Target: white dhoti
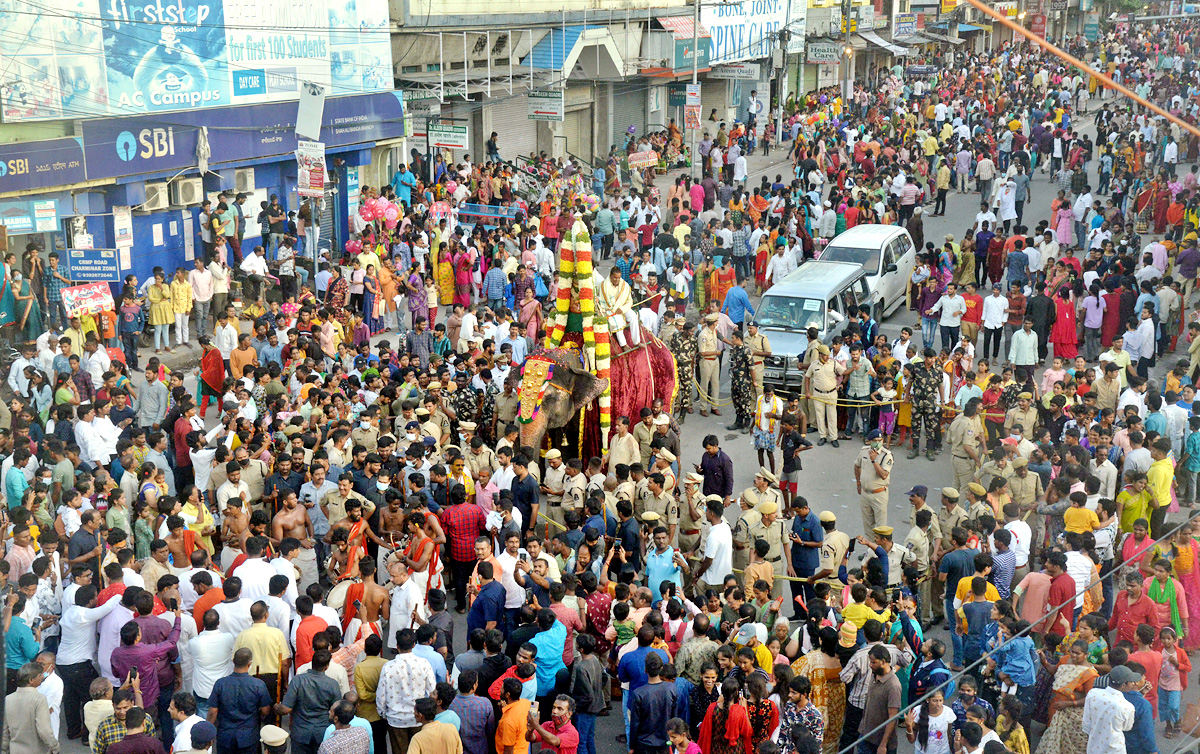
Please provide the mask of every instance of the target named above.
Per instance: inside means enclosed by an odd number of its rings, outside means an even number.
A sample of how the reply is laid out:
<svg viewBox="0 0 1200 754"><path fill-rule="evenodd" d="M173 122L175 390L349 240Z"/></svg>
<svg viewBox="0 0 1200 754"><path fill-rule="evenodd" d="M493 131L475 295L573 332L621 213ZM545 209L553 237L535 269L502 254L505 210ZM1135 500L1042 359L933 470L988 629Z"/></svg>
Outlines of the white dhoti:
<svg viewBox="0 0 1200 754"><path fill-rule="evenodd" d="M299 555L294 563L300 574L298 586L300 593L304 593L308 586L318 582L319 578L319 571L315 549L309 548L301 547L299 551Z"/></svg>
<svg viewBox="0 0 1200 754"><path fill-rule="evenodd" d="M613 312L607 315L609 332L614 335L621 346L627 346L625 332L629 332L629 343L635 346L640 344L640 321L630 308L626 310Z"/></svg>

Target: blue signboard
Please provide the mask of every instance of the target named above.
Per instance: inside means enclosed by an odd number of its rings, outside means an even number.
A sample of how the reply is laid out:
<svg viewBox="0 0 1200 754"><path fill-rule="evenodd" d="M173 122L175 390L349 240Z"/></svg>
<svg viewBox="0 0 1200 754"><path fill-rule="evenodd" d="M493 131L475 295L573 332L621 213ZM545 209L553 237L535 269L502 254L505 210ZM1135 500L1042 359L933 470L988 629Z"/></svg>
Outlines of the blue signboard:
<svg viewBox="0 0 1200 754"><path fill-rule="evenodd" d="M49 140L0 144L0 193L25 191L85 181L83 149L81 140L74 138L61 138Z"/></svg>
<svg viewBox="0 0 1200 754"><path fill-rule="evenodd" d="M65 251L69 278L75 282L119 282L121 278L118 263L118 252L114 249L69 249Z"/></svg>
<svg viewBox="0 0 1200 754"><path fill-rule="evenodd" d="M297 108L296 103L274 103L255 106L193 111L155 117L87 120L82 125L88 179L93 179L183 170L195 166L199 126L209 126L210 164L243 163L247 160L292 154L297 146L295 131ZM324 121L319 140L331 148L402 136L404 112L401 91L326 100Z"/></svg>
<svg viewBox="0 0 1200 754"><path fill-rule="evenodd" d="M57 201L53 199L38 199L34 200L0 200L0 225L4 225L9 235L53 232L58 229Z"/></svg>
<svg viewBox="0 0 1200 754"><path fill-rule="evenodd" d="M5 122L135 115L297 99L302 81L323 85L331 96L391 90L392 84L389 0L173 0L45 0L31 11L3 13L0 22L7 44L0 46L0 111Z"/></svg>

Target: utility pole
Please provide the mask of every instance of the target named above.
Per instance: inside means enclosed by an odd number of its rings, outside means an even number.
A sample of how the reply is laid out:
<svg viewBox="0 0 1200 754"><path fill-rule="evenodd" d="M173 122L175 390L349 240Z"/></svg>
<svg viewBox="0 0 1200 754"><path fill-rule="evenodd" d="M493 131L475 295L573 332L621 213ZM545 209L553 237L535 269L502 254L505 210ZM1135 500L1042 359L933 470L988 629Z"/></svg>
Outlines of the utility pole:
<svg viewBox="0 0 1200 754"><path fill-rule="evenodd" d="M854 65L853 48L851 41L851 15L852 5L851 0L842 0L842 16L844 28L843 81L842 89L843 97L843 108L848 107L853 97L853 69Z"/></svg>
<svg viewBox="0 0 1200 754"><path fill-rule="evenodd" d="M693 36L691 52L693 60L692 65L691 84L698 85L698 52L700 17L701 0L693 0ZM691 166L690 173L694 182L698 180L696 167L698 162L702 163L697 152L697 129L687 129L691 132L689 140L690 144ZM684 127L687 128L686 107L686 95L685 97L685 106ZM703 107L701 107L701 123L703 116Z"/></svg>

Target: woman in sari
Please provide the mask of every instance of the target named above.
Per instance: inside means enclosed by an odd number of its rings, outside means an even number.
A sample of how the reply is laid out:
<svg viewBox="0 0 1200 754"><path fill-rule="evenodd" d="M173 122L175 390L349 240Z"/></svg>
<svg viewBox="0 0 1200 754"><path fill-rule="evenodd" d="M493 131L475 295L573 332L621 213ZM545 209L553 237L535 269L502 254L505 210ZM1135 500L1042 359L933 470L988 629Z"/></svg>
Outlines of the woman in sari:
<svg viewBox="0 0 1200 754"><path fill-rule="evenodd" d="M420 273L420 262L413 262L409 270L408 276L404 283L406 291L406 298L411 320L411 326L415 328L416 320L427 315L428 309L426 289Z"/></svg>
<svg viewBox="0 0 1200 754"><path fill-rule="evenodd" d="M1120 318L1120 294L1111 282L1106 287L1106 291L1102 296L1105 306L1105 310L1103 314L1101 329L1101 344L1106 348L1111 347L1113 338L1121 331L1122 322Z"/></svg>
<svg viewBox="0 0 1200 754"><path fill-rule="evenodd" d="M541 302L536 299L534 288L531 286L524 289L523 298L519 306L519 320L525 327L530 336L536 338L537 334L543 323L543 311Z"/></svg>
<svg viewBox="0 0 1200 754"><path fill-rule="evenodd" d="M1062 358L1065 363L1074 359L1078 354L1078 336L1076 322L1076 312L1069 288L1063 287L1058 292L1054 300L1056 311L1056 319L1051 331L1049 340L1054 347L1054 356Z"/></svg>
<svg viewBox="0 0 1200 754"><path fill-rule="evenodd" d="M752 739L753 733L746 708L738 701L742 698L740 684L736 678L727 677L721 685L721 695L719 700L710 705L700 727L698 743L703 754L753 754Z"/></svg>
<svg viewBox="0 0 1200 754"><path fill-rule="evenodd" d="M454 276L454 292L453 303L461 305L465 307L470 305L472 281L472 271L474 259L473 249L468 248L460 248L453 258Z"/></svg>
<svg viewBox="0 0 1200 754"><path fill-rule="evenodd" d="M364 281L363 308L363 319L371 334L376 334L383 329L383 304L379 284L374 265L368 264Z"/></svg>
<svg viewBox="0 0 1200 754"><path fill-rule="evenodd" d="M18 271L14 270L12 274L12 282L17 333L20 339L26 341L34 341L44 332L42 322L41 307L30 286L30 282Z"/></svg>
<svg viewBox="0 0 1200 754"><path fill-rule="evenodd" d="M840 680L841 664L837 657L838 641L838 631L829 625L820 629L818 636L820 647L809 652L792 664L791 668L796 675L807 677L812 685L810 699L821 713L825 721L825 734L821 754L837 754L845 714L846 686Z"/></svg>
<svg viewBox="0 0 1200 754"><path fill-rule="evenodd" d="M1074 215L1069 204L1064 199L1052 214L1053 224L1055 229L1058 242L1062 247L1067 247L1073 245L1074 221Z"/></svg>
<svg viewBox="0 0 1200 754"><path fill-rule="evenodd" d="M1054 671L1052 686L1053 696L1049 706L1050 721L1038 747L1037 754L1077 754L1087 748L1087 735L1082 730L1082 722L1084 699L1097 677L1097 673L1087 659L1088 647L1086 642L1079 640L1070 646L1068 655L1062 660Z"/></svg>
<svg viewBox="0 0 1200 754"><path fill-rule="evenodd" d="M762 196L758 189L755 189L748 202L748 211L752 225L757 225L763 214L769 207L769 201L766 197Z"/></svg>
<svg viewBox="0 0 1200 754"><path fill-rule="evenodd" d="M390 567L401 567L407 569L410 578L414 580L420 599L418 606L418 613L424 620L429 614L427 602L430 589L445 589L442 577L443 566L438 556L438 548L434 540L428 534L425 527L425 514L417 510L408 514L405 520L405 528L409 538L409 543L402 553L397 550L396 559Z"/></svg>
<svg viewBox="0 0 1200 754"><path fill-rule="evenodd" d="M1185 526L1179 533L1177 540L1178 550L1174 564L1176 578L1183 586L1187 599L1188 615L1200 614L1200 544L1192 537L1198 523L1194 518L1191 527ZM1190 631L1182 643L1185 650L1191 650L1200 646L1200 631Z"/></svg>
<svg viewBox="0 0 1200 754"><path fill-rule="evenodd" d="M393 266L392 260L386 258L382 261L381 268L378 272L378 282L383 305L384 330L398 327L397 314L397 308L395 300L398 294L399 282Z"/></svg>
<svg viewBox="0 0 1200 754"><path fill-rule="evenodd" d="M456 287L456 279L452 252L446 242L442 242L439 246L434 264L434 278L438 292L437 301L431 303L435 305L449 306L454 302Z"/></svg>

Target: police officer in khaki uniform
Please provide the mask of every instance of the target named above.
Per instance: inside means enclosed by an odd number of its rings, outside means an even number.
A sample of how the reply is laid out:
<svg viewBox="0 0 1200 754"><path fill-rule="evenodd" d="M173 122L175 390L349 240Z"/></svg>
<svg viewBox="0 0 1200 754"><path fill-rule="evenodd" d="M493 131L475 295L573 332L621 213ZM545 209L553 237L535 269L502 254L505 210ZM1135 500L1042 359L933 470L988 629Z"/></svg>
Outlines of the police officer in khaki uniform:
<svg viewBox="0 0 1200 754"><path fill-rule="evenodd" d="M998 447L992 451L991 459L982 465L975 474L975 480L984 486L985 490L990 489L993 478L1002 477L1008 481L1014 474L1013 468L1007 457L1005 449Z"/></svg>
<svg viewBox="0 0 1200 754"><path fill-rule="evenodd" d="M679 502L679 522L678 547L693 568L704 557L700 547L703 539L703 532L706 527L705 509L706 501L702 492L703 476L693 471L684 476L682 497ZM685 574L685 592L690 593L691 579L689 574Z"/></svg>
<svg viewBox="0 0 1200 754"><path fill-rule="evenodd" d="M699 386L702 404L700 416L708 416L708 409L704 406L711 406L712 413L717 416L722 415L714 401L718 399L720 387L719 337L716 331L716 324L719 319L719 314L711 313L704 317L704 325L698 336L698 344L700 377Z"/></svg>
<svg viewBox="0 0 1200 754"><path fill-rule="evenodd" d="M857 540L866 547L867 551L863 559L864 568L869 560L878 556L874 548L881 548L887 553L889 566L887 576L889 589L898 588L904 584L903 571L905 566L915 564L917 559L915 554L904 545L896 544L893 539L894 531L893 527L882 525L871 528L874 538L873 542L861 536Z"/></svg>
<svg viewBox="0 0 1200 754"><path fill-rule="evenodd" d="M981 439L977 432L975 419L979 404L975 398L965 405L963 412L952 421L947 433L947 441L950 447L952 466L954 471L956 488L962 489L972 480L981 458Z"/></svg>
<svg viewBox="0 0 1200 754"><path fill-rule="evenodd" d="M420 424L419 430L422 436L427 437L432 437L435 441L435 445L440 444L442 439L442 427L440 423L432 418L428 409L422 407L416 409L415 413Z"/></svg>
<svg viewBox="0 0 1200 754"><path fill-rule="evenodd" d="M932 567L934 546L932 528L937 519L932 509L926 505L915 511L913 515L913 525L906 536L904 546L912 552L915 558L915 567L921 579L918 587L922 604L922 621L932 622L931 580L934 580Z"/></svg>
<svg viewBox="0 0 1200 754"><path fill-rule="evenodd" d="M972 522L978 522L982 516L990 516L995 518L995 512L987 499L987 490L980 484L976 482L970 482L967 486L966 519Z"/></svg>
<svg viewBox="0 0 1200 754"><path fill-rule="evenodd" d="M799 360L799 368L801 375L805 375L811 365L818 360L818 347L820 343L818 329L809 327L806 332L807 340L806 350L804 354ZM802 393L799 397L799 405L806 418L814 416L814 404Z"/></svg>
<svg viewBox="0 0 1200 754"><path fill-rule="evenodd" d="M755 508L762 500L754 488L745 490L739 500L741 513L734 525L732 534L733 544L732 563L734 569L739 571L744 570L749 561L749 557L751 542L749 535L750 528L761 520L761 515Z"/></svg>
<svg viewBox="0 0 1200 754"><path fill-rule="evenodd" d="M562 461L562 454L558 449L554 448L545 453L546 467L540 487L542 492L546 497L546 516L551 520L565 527L564 511L562 505L563 495L566 478L566 468Z"/></svg>
<svg viewBox="0 0 1200 754"><path fill-rule="evenodd" d="M942 505L937 515L942 534L941 545L941 555L956 549L951 537L953 529L963 525L967 519L966 511L959 504L960 494L957 488L944 486L941 490L941 501ZM944 582L938 579L932 582L932 607L936 622L944 619Z"/></svg>
<svg viewBox="0 0 1200 754"><path fill-rule="evenodd" d="M822 446L828 443L839 448L836 411L838 375L846 373L847 369L839 364L830 357L830 349L821 342L817 346L817 360L812 363L805 375L804 388L804 395L811 400L813 410L810 416L814 416L820 438L817 446Z"/></svg>
<svg viewBox="0 0 1200 754"><path fill-rule="evenodd" d="M925 485L916 485L905 493L912 506L907 521L910 525L916 525L916 514L922 510L930 510L932 518L928 533L930 558L935 561L940 554L941 541L943 536L937 511L927 503L928 489Z"/></svg>
<svg viewBox="0 0 1200 754"><path fill-rule="evenodd" d="M886 526L887 519L888 491L894 458L890 450L883 447L882 434L877 428L867 432L867 443L860 452L854 464L857 491L860 496L860 505L865 529L872 530L877 526Z"/></svg>
<svg viewBox="0 0 1200 754"><path fill-rule="evenodd" d="M824 511L819 514L819 519L824 530L822 544L820 550L820 561L817 572L808 579L810 583L822 582L828 584L831 588L840 589L844 587L838 577L838 572L849 549L850 539L848 535L837 530L837 522L836 515L829 511Z"/></svg>
<svg viewBox="0 0 1200 754"><path fill-rule="evenodd" d="M584 520L584 511L587 495L586 490L587 480L582 468L582 461L577 458L572 458L565 464L566 476L564 483L562 501L562 508L564 519L567 513L573 511L581 516L580 521Z"/></svg>
<svg viewBox="0 0 1200 754"><path fill-rule="evenodd" d="M655 472L647 477L649 495L645 501L645 513L642 518L646 521L645 514L654 513L661 524L668 528L668 541L674 543L679 521L679 506L673 494L664 488L665 481L662 474Z"/></svg>
<svg viewBox="0 0 1200 754"><path fill-rule="evenodd" d="M785 531L785 523L779 515L779 504L775 502L761 502L757 508L760 515L760 521L750 528L749 537L751 543L761 539L768 543L768 551L764 559L772 565L775 577L772 582L771 594L772 598L782 597L784 576L796 576L791 564L790 539Z"/></svg>
<svg viewBox="0 0 1200 754"><path fill-rule="evenodd" d="M1026 435L1032 435L1039 418L1036 408L1032 404L1032 394L1028 392L1018 393L1018 404L1007 411L1005 415L1004 428L1010 433L1014 425L1021 425Z"/></svg>
<svg viewBox="0 0 1200 754"><path fill-rule="evenodd" d="M763 376L765 365L765 359L771 355L771 346L768 338L760 332L756 322L750 321L747 326L747 336L745 340L745 345L750 354L752 376L756 397L763 395Z"/></svg>

